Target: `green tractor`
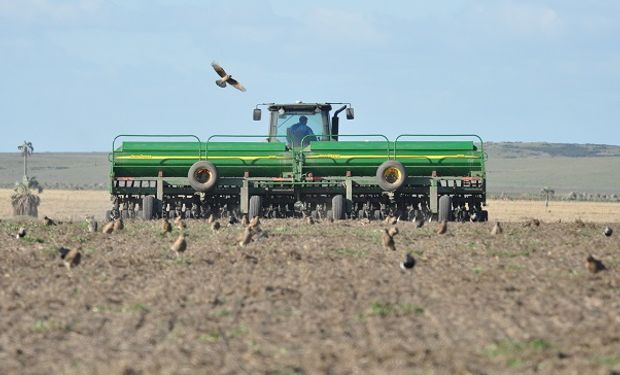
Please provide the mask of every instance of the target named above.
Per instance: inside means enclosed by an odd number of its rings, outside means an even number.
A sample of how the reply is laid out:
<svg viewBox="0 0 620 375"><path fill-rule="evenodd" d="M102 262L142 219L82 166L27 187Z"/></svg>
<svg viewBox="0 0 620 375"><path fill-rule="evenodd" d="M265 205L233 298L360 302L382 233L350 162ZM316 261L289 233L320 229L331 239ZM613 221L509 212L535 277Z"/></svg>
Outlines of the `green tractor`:
<svg viewBox="0 0 620 375"><path fill-rule="evenodd" d="M336 220L360 218L381 219L389 214L408 220L422 216L428 219L486 221L488 213L483 209L486 199L485 158L482 139L476 135L439 135L403 134L392 140L381 134L353 134L340 132L339 116L344 110L346 119L354 120L354 109L347 103L296 103L292 104L258 104L253 112L254 120L261 121L263 106L269 111L269 130L267 135L211 135L205 141L194 135L119 135L114 139L111 152L110 191L114 200L110 216L153 218L179 216L197 218L246 214L250 217L303 217L332 218ZM333 105L340 106L332 113Z"/></svg>

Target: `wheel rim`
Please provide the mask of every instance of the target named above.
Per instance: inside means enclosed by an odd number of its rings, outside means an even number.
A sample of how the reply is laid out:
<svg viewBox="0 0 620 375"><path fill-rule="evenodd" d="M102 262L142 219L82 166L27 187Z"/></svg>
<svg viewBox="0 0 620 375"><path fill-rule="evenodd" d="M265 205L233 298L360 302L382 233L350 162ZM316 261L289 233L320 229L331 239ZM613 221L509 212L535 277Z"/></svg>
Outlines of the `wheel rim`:
<svg viewBox="0 0 620 375"><path fill-rule="evenodd" d="M385 180L386 181L391 184L395 183L396 182L400 179L402 175L399 169L395 167L389 167L384 171L383 176Z"/></svg>

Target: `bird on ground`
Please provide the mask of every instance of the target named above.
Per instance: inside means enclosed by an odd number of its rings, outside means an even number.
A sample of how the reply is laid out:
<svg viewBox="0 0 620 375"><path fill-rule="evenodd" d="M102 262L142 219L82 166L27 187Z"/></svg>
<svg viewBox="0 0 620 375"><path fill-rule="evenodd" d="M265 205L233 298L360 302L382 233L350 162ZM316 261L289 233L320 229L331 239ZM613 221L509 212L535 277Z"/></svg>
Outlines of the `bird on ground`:
<svg viewBox="0 0 620 375"><path fill-rule="evenodd" d="M235 215L233 214L231 214L228 219L228 226L231 226L239 223L239 221Z"/></svg>
<svg viewBox="0 0 620 375"><path fill-rule="evenodd" d="M81 260L81 245L72 249L62 247L58 250L61 258L65 266L68 270L80 264Z"/></svg>
<svg viewBox="0 0 620 375"><path fill-rule="evenodd" d="M613 233L613 229L611 227L607 226L604 229L603 233L606 237L610 237Z"/></svg>
<svg viewBox="0 0 620 375"><path fill-rule="evenodd" d="M47 226L51 226L56 225L56 222L52 219L47 216L44 216L43 221L44 225Z"/></svg>
<svg viewBox="0 0 620 375"><path fill-rule="evenodd" d="M167 218L163 218L161 225L161 233L162 235L166 235L172 231L172 226L170 222L169 222Z"/></svg>
<svg viewBox="0 0 620 375"><path fill-rule="evenodd" d="M250 227L254 228L258 227L261 223L260 224L260 219L258 215L255 215L251 220L249 224Z"/></svg>
<svg viewBox="0 0 620 375"><path fill-rule="evenodd" d="M241 220L241 225L245 226L249 225L249 222L247 214L243 214Z"/></svg>
<svg viewBox="0 0 620 375"><path fill-rule="evenodd" d="M496 235L501 234L503 233L503 229L499 221L496 221L495 224L492 229L491 232L492 235Z"/></svg>
<svg viewBox="0 0 620 375"><path fill-rule="evenodd" d="M122 219L120 218L116 218L113 223L113 227L114 231L119 231L124 229L124 224Z"/></svg>
<svg viewBox="0 0 620 375"><path fill-rule="evenodd" d="M215 218L213 214L210 214L207 220L208 225L209 224L212 224L215 220Z"/></svg>
<svg viewBox="0 0 620 375"><path fill-rule="evenodd" d="M115 221L111 221L102 226L102 233L109 234L110 234L114 231L114 227Z"/></svg>
<svg viewBox="0 0 620 375"><path fill-rule="evenodd" d="M407 271L411 270L415 267L416 263L416 262L415 258L410 254L412 253L407 253L404 261L400 263L400 267L403 271Z"/></svg>
<svg viewBox="0 0 620 375"><path fill-rule="evenodd" d="M384 248L394 251L396 250L395 247L395 242L393 237L388 230L389 229L383 229L383 233L382 238Z"/></svg>
<svg viewBox="0 0 620 375"><path fill-rule="evenodd" d="M535 218L533 218L528 221L524 223L524 227L529 227L533 226L537 227L540 226L540 220Z"/></svg>
<svg viewBox="0 0 620 375"><path fill-rule="evenodd" d="M436 233L442 235L440 234L445 234L447 231L447 222L448 221L445 220L441 221L437 230Z"/></svg>
<svg viewBox="0 0 620 375"><path fill-rule="evenodd" d="M398 234L399 232L398 228L396 227L392 227L388 230L388 234L392 237Z"/></svg>
<svg viewBox="0 0 620 375"><path fill-rule="evenodd" d="M580 218L576 218L578 219L575 219L575 224L579 227L584 227L585 225L584 221Z"/></svg>
<svg viewBox="0 0 620 375"><path fill-rule="evenodd" d="M394 216L390 215L384 220L385 224L390 225L395 225L398 223L399 219L399 217Z"/></svg>
<svg viewBox="0 0 620 375"><path fill-rule="evenodd" d="M185 222L180 215L175 218L175 226L180 230L182 230L186 228L187 226Z"/></svg>
<svg viewBox="0 0 620 375"><path fill-rule="evenodd" d="M307 216L306 218L306 222L308 225L312 225L314 224L314 220L311 216Z"/></svg>
<svg viewBox="0 0 620 375"><path fill-rule="evenodd" d="M24 227L20 227L16 235L16 239L20 239L26 236L26 228Z"/></svg>
<svg viewBox="0 0 620 375"><path fill-rule="evenodd" d="M220 221L216 221L212 223L211 228L213 231L217 231L219 230L221 226L219 222Z"/></svg>
<svg viewBox="0 0 620 375"><path fill-rule="evenodd" d="M420 228L423 227L425 221L423 216L421 215L417 215L414 219L414 223L416 228Z"/></svg>
<svg viewBox="0 0 620 375"><path fill-rule="evenodd" d="M185 233L180 233L180 235L179 236L171 246L170 249L175 252L178 256L182 253L186 251L187 248L187 244L186 237Z"/></svg>
<svg viewBox="0 0 620 375"><path fill-rule="evenodd" d="M588 270L589 271L594 274L607 269L601 260L597 259L590 254L586 259L586 266Z"/></svg>
<svg viewBox="0 0 620 375"><path fill-rule="evenodd" d="M226 73L226 72L220 65L215 62L210 63L214 69L221 79L216 80L216 84L221 88L225 88L227 83L231 85L244 93L246 91L245 87L238 82L237 80L233 79L231 75Z"/></svg>
<svg viewBox="0 0 620 375"><path fill-rule="evenodd" d="M86 220L88 228L88 232L92 233L96 233L98 229L98 223L95 219L94 216L89 216L84 220Z"/></svg>
<svg viewBox="0 0 620 375"><path fill-rule="evenodd" d="M238 241L240 247L244 247L252 241L253 231L252 227L247 226L245 229L241 234Z"/></svg>

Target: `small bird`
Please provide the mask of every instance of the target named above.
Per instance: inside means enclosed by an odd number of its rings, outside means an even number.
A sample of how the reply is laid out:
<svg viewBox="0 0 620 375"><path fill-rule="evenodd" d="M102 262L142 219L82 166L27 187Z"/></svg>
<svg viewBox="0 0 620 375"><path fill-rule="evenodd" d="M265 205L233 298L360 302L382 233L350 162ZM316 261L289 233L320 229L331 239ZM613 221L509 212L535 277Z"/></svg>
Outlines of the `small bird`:
<svg viewBox="0 0 620 375"><path fill-rule="evenodd" d="M221 88L225 88L227 83L231 85L244 93L246 91L245 87L238 82L237 80L233 79L231 75L226 73L226 72L220 65L215 62L210 63L214 69L221 78L221 79L216 80L216 84Z"/></svg>
<svg viewBox="0 0 620 375"><path fill-rule="evenodd" d="M207 220L208 225L209 224L213 224L213 223L215 220L215 218L213 214L210 214L210 215Z"/></svg>
<svg viewBox="0 0 620 375"><path fill-rule="evenodd" d="M586 266L588 270L589 271L594 274L607 269L601 260L597 259L590 254L586 259Z"/></svg>
<svg viewBox="0 0 620 375"><path fill-rule="evenodd" d="M111 221L102 226L102 233L109 234L110 234L114 231L114 227L115 221Z"/></svg>
<svg viewBox="0 0 620 375"><path fill-rule="evenodd" d="M120 218L116 218L113 223L113 227L114 231L119 231L124 229L124 224L122 219Z"/></svg>
<svg viewBox="0 0 620 375"><path fill-rule="evenodd" d="M395 225L398 223L399 219L400 218L391 215L387 217L386 217L385 221L384 219L385 224L390 225Z"/></svg>
<svg viewBox="0 0 620 375"><path fill-rule="evenodd" d="M501 234L503 233L503 229L499 221L496 221L495 224L492 229L491 232L492 235L496 235Z"/></svg>
<svg viewBox="0 0 620 375"><path fill-rule="evenodd" d="M26 228L24 227L20 227L16 235L16 239L20 239L26 236Z"/></svg>
<svg viewBox="0 0 620 375"><path fill-rule="evenodd" d="M424 223L424 217L421 215L417 215L414 219L414 223L416 228L420 228L423 227Z"/></svg>
<svg viewBox="0 0 620 375"><path fill-rule="evenodd" d="M228 226L231 226L236 224L240 222L239 221L234 214L231 214L229 217L228 222Z"/></svg>
<svg viewBox="0 0 620 375"><path fill-rule="evenodd" d="M442 221L441 221L437 230L436 233L441 235L446 233L447 231L447 222L448 221L444 220Z"/></svg>
<svg viewBox="0 0 620 375"><path fill-rule="evenodd" d="M613 229L611 227L607 226L604 229L603 233L606 237L610 237L613 233Z"/></svg>
<svg viewBox="0 0 620 375"><path fill-rule="evenodd" d="M187 227L185 221L180 217L182 216L177 216L175 219L175 226L180 230L182 230L186 228Z"/></svg>
<svg viewBox="0 0 620 375"><path fill-rule="evenodd" d="M47 226L52 226L56 225L56 222L52 219L47 216L44 216L43 221L44 225Z"/></svg>
<svg viewBox="0 0 620 375"><path fill-rule="evenodd" d="M219 230L221 226L219 222L220 221L216 221L212 223L211 228L213 231L217 231Z"/></svg>
<svg viewBox="0 0 620 375"><path fill-rule="evenodd" d="M95 219L94 216L90 216L85 218L88 226L88 232L92 233L96 233L98 229L98 223Z"/></svg>
<svg viewBox="0 0 620 375"><path fill-rule="evenodd" d="M250 243L252 240L253 231L252 227L249 226L245 228L245 229L241 234L239 238L239 242L238 242L240 247L243 247Z"/></svg>
<svg viewBox="0 0 620 375"><path fill-rule="evenodd" d="M404 261L400 263L400 267L403 271L407 271L411 270L415 267L416 263L416 262L415 258L410 254L412 253L407 253Z"/></svg>
<svg viewBox="0 0 620 375"><path fill-rule="evenodd" d="M163 218L161 225L161 234L163 235L167 235L167 233L170 233L172 229L172 225L171 224L168 220L167 218Z"/></svg>
<svg viewBox="0 0 620 375"><path fill-rule="evenodd" d="M63 247L59 248L59 253L62 260L65 266L68 270L80 264L81 260L81 246L75 247L77 248L70 249Z"/></svg>
<svg viewBox="0 0 620 375"><path fill-rule="evenodd" d="M177 238L173 244L172 244L170 249L175 252L176 252L177 256L178 256L185 251L186 251L187 247L186 237L184 233L180 233L179 237Z"/></svg>
<svg viewBox="0 0 620 375"><path fill-rule="evenodd" d="M308 225L312 225L314 224L314 220L311 216L307 216L306 218L306 222Z"/></svg>
<svg viewBox="0 0 620 375"><path fill-rule="evenodd" d="M243 214L241 220L241 225L245 226L249 225L249 222L247 214Z"/></svg>
<svg viewBox="0 0 620 375"><path fill-rule="evenodd" d="M395 251L395 242L393 237L388 230L389 229L383 229L383 237L382 235L383 244L384 248L389 249Z"/></svg>
<svg viewBox="0 0 620 375"><path fill-rule="evenodd" d="M524 223L523 227L529 227L533 226L537 227L540 226L540 220L536 219L537 218L532 218L532 219Z"/></svg>

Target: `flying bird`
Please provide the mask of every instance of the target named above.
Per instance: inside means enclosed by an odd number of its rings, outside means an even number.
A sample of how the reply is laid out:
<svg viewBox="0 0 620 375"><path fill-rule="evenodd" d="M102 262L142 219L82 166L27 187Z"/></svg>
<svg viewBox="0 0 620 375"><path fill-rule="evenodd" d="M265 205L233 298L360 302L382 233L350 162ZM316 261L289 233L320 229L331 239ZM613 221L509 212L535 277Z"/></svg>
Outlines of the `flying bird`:
<svg viewBox="0 0 620 375"><path fill-rule="evenodd" d="M389 249L393 251L395 251L395 242L393 237L388 230L389 229L383 229L383 233L382 238L384 248Z"/></svg>
<svg viewBox="0 0 620 375"><path fill-rule="evenodd" d="M400 218L395 216L389 215L391 216L386 217L384 221L385 224L391 225L395 225L398 223L399 219Z"/></svg>
<svg viewBox="0 0 620 375"><path fill-rule="evenodd" d="M448 221L444 220L442 221L441 221L439 226L436 232L437 234L441 234L441 235L446 233L447 231L447 222Z"/></svg>
<svg viewBox="0 0 620 375"><path fill-rule="evenodd" d="M240 222L239 221L234 214L233 214L229 216L228 222L228 226L231 226L236 224Z"/></svg>
<svg viewBox="0 0 620 375"><path fill-rule="evenodd" d="M183 234L182 232L173 244L172 244L170 249L175 252L178 256L187 249L187 244L185 236L184 232Z"/></svg>
<svg viewBox="0 0 620 375"><path fill-rule="evenodd" d="M175 219L175 226L180 230L182 230L186 228L186 224L181 217L182 216L177 216Z"/></svg>
<svg viewBox="0 0 620 375"><path fill-rule="evenodd" d="M613 233L613 229L611 227L607 226L604 229L603 233L606 237L610 237Z"/></svg>
<svg viewBox="0 0 620 375"><path fill-rule="evenodd" d="M601 260L597 259L590 254L586 259L586 266L589 271L594 274L607 269Z"/></svg>
<svg viewBox="0 0 620 375"><path fill-rule="evenodd" d="M404 271L412 270L415 266L416 265L416 261L414 257L409 253L407 253L404 261L400 263L400 268Z"/></svg>
<svg viewBox="0 0 620 375"><path fill-rule="evenodd" d="M311 216L307 216L306 218L306 222L308 225L312 225L314 224L314 220Z"/></svg>
<svg viewBox="0 0 620 375"><path fill-rule="evenodd" d="M503 233L503 229L499 221L496 221L495 224L492 229L491 232L492 235L496 235L501 234Z"/></svg>
<svg viewBox="0 0 620 375"><path fill-rule="evenodd" d="M25 237L26 233L26 228L24 227L20 227L16 235L16 239L20 239L24 237Z"/></svg>
<svg viewBox="0 0 620 375"><path fill-rule="evenodd" d="M247 214L243 214L241 220L241 225L245 226L249 225L249 222Z"/></svg>
<svg viewBox="0 0 620 375"><path fill-rule="evenodd" d="M226 73L226 72L220 65L215 62L212 62L212 66L216 72L221 78L221 79L216 80L216 84L221 88L225 88L227 83L231 85L244 93L246 91L245 87L238 82L237 80L233 79L231 75Z"/></svg>
<svg viewBox="0 0 620 375"><path fill-rule="evenodd" d="M65 266L68 270L80 264L81 258L81 246L75 247L77 248L70 249L63 247L59 248L59 253L62 260Z"/></svg>

